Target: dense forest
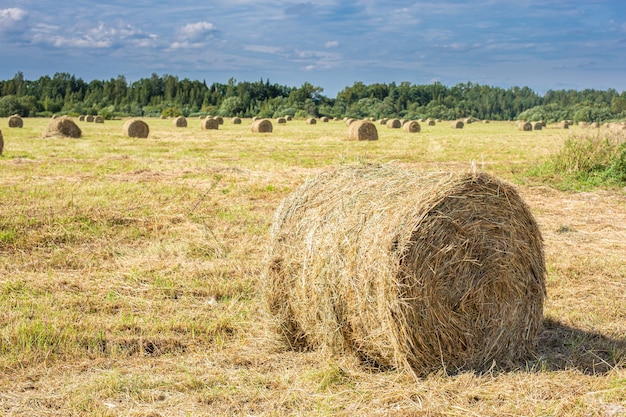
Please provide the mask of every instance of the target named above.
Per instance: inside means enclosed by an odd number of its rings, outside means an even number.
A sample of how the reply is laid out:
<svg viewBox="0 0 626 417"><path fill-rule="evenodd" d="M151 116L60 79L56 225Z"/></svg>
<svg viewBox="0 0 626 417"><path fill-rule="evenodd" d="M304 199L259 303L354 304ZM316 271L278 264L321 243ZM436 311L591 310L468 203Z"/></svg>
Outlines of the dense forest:
<svg viewBox="0 0 626 417"><path fill-rule="evenodd" d="M334 99L324 96L322 88L306 82L298 88L275 84L263 79L253 82L240 82L231 78L227 84L184 79L171 75L153 75L130 83L122 75L108 80L94 80L87 82L68 73L58 73L31 81L24 79L23 73L19 72L11 79L0 82L0 117L18 114L25 117L48 116L55 114L82 115L100 115L106 118L126 116L199 116L203 115L276 117L288 115L299 117L316 117L321 116L362 118L366 117L437 118L450 120L468 117L495 120L543 120L550 122L568 119L575 121L601 122L626 118L626 92L619 93L615 90L549 90L542 97L527 87L512 87L507 89L468 82L449 87L437 82L427 85L415 85L408 82L366 84L358 82L341 90Z"/></svg>

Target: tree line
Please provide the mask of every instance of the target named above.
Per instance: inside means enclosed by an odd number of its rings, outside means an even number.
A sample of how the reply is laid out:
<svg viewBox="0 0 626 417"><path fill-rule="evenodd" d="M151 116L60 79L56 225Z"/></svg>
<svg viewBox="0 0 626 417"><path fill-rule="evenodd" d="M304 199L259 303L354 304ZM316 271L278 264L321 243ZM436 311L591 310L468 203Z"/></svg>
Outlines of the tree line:
<svg viewBox="0 0 626 417"><path fill-rule="evenodd" d="M179 78L173 75L153 75L129 83L123 75L107 80L94 80L87 82L68 73L56 73L51 77L47 75L35 80L25 80L22 72L18 72L12 79L0 81L0 118L18 114L24 117L48 117L55 114L82 115L100 115L106 118L129 116L196 116L209 115L274 118L288 115L296 117L330 117L375 118L394 117L410 119L430 118L451 120L470 117L479 119L543 121L550 122L564 120L602 122L626 118L626 92L618 93L615 89L601 90L550 90L541 96L528 87L503 88L467 82L448 87L438 82L426 85L417 85L406 82L365 84L359 81L339 91L335 98L326 97L321 87L305 82L299 87L279 85L263 79L254 82L238 81L232 78L225 84Z"/></svg>

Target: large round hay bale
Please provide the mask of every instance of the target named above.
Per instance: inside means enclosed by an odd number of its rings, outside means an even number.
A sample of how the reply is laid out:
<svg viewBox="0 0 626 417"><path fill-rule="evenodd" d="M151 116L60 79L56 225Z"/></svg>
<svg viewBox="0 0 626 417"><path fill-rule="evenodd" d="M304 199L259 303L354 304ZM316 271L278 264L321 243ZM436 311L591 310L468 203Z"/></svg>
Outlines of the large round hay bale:
<svg viewBox="0 0 626 417"><path fill-rule="evenodd" d="M130 119L125 122L123 126L123 133L125 136L139 138L147 138L149 134L149 127L147 123L140 119Z"/></svg>
<svg viewBox="0 0 626 417"><path fill-rule="evenodd" d="M232 124L241 124L242 122L241 118L237 117L233 117L231 120Z"/></svg>
<svg viewBox="0 0 626 417"><path fill-rule="evenodd" d="M354 120L348 125L347 134L347 139L352 141L356 140L361 141L367 141L378 140L378 135L376 125L372 122L368 120Z"/></svg>
<svg viewBox="0 0 626 417"><path fill-rule="evenodd" d="M305 120L306 124L313 125L317 123L317 120L314 118L309 118Z"/></svg>
<svg viewBox="0 0 626 417"><path fill-rule="evenodd" d="M22 128L23 126L23 119L18 115L13 115L9 117L8 122L8 126L11 128Z"/></svg>
<svg viewBox="0 0 626 417"><path fill-rule="evenodd" d="M273 129L272 123L269 120L265 119L257 119L252 123L251 128L252 132L257 133L271 133Z"/></svg>
<svg viewBox="0 0 626 417"><path fill-rule="evenodd" d="M42 135L44 138L55 137L61 137L80 138L82 134L81 130L72 119L66 116L60 116L62 117L53 118L49 123L45 129Z"/></svg>
<svg viewBox="0 0 626 417"><path fill-rule="evenodd" d="M187 122L186 118L182 116L177 116L173 121L174 126L180 128L188 127L187 126Z"/></svg>
<svg viewBox="0 0 626 417"><path fill-rule="evenodd" d="M95 116L93 120L94 123L104 123L104 119L103 116L98 116L100 115L96 116Z"/></svg>
<svg viewBox="0 0 626 417"><path fill-rule="evenodd" d="M206 130L216 130L219 128L219 124L217 120L216 119L207 117L201 120L201 129Z"/></svg>
<svg viewBox="0 0 626 417"><path fill-rule="evenodd" d="M421 128L420 123L414 120L410 120L405 122L402 126L403 131L411 133L417 133L421 131Z"/></svg>
<svg viewBox="0 0 626 417"><path fill-rule="evenodd" d="M398 119L389 119L385 124L387 128L401 128L402 126L402 124L400 120Z"/></svg>
<svg viewBox="0 0 626 417"><path fill-rule="evenodd" d="M456 120L451 122L451 128L456 129L463 129L464 125L464 122L460 120Z"/></svg>
<svg viewBox="0 0 626 417"><path fill-rule="evenodd" d="M533 129L533 127L531 123L530 122L520 121L516 123L518 124L517 125L518 131L532 131Z"/></svg>
<svg viewBox="0 0 626 417"><path fill-rule="evenodd" d="M483 369L495 363L507 366L533 351L542 317L545 292L545 265L542 239L539 228L528 207L512 186L485 173L422 173L407 171L391 166L343 167L324 172L306 182L283 201L273 217L261 291L271 327L292 347L298 349L328 348L335 353L350 352L369 364L411 370L420 376L437 370Z"/></svg>

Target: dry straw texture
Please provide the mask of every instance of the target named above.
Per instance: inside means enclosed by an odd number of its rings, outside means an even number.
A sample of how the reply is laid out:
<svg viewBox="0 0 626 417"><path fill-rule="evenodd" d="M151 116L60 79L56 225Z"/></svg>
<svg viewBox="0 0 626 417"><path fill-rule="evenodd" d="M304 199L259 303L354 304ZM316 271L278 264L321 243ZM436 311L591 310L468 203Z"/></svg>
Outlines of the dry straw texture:
<svg viewBox="0 0 626 417"><path fill-rule="evenodd" d="M464 122L460 120L456 120L456 121L451 122L451 128L456 129L462 129L464 126Z"/></svg>
<svg viewBox="0 0 626 417"><path fill-rule="evenodd" d="M174 119L173 123L175 127L182 128L187 127L187 121L185 117L181 116L179 116Z"/></svg>
<svg viewBox="0 0 626 417"><path fill-rule="evenodd" d="M53 137L61 137L80 138L82 134L81 130L72 119L66 116L54 118L49 122L42 135L44 138Z"/></svg>
<svg viewBox="0 0 626 417"><path fill-rule="evenodd" d="M420 124L416 121L406 121L402 126L402 128L405 132L414 133L420 132L421 128Z"/></svg>
<svg viewBox="0 0 626 417"><path fill-rule="evenodd" d="M349 119L353 121L351 121L348 126L347 133L347 140L356 141L367 141L378 140L378 134L376 126L374 123L368 120L359 120Z"/></svg>
<svg viewBox="0 0 626 417"><path fill-rule="evenodd" d="M422 375L438 370L483 369L493 364L507 365L524 357L534 349L543 311L545 292L545 264L540 231L529 209L512 186L484 173L451 174L447 173L417 173L390 166L347 167L324 173L306 182L282 202L274 216L265 264L262 294L271 327L294 349L324 348L336 353L350 352L368 364L407 370Z"/></svg>
<svg viewBox="0 0 626 417"><path fill-rule="evenodd" d="M269 120L265 119L257 119L252 123L251 128L252 132L257 133L271 133L273 129L272 123Z"/></svg>
<svg viewBox="0 0 626 417"><path fill-rule="evenodd" d="M149 125L142 120L138 119L129 119L124 123L123 128L123 133L125 136L139 138L147 138L149 134Z"/></svg>
<svg viewBox="0 0 626 417"><path fill-rule="evenodd" d="M532 131L533 129L533 127L531 123L530 122L520 121L517 124L518 131Z"/></svg>
<svg viewBox="0 0 626 417"><path fill-rule="evenodd" d="M219 128L219 124L217 120L216 119L207 117L201 120L201 128L204 130L216 130Z"/></svg>
<svg viewBox="0 0 626 417"><path fill-rule="evenodd" d="M8 122L8 126L11 128L22 128L23 126L23 119L18 115L13 115L9 117Z"/></svg>
<svg viewBox="0 0 626 417"><path fill-rule="evenodd" d="M389 119L386 123L386 127L389 128L401 128L402 126L402 124L400 120L398 119Z"/></svg>
<svg viewBox="0 0 626 417"><path fill-rule="evenodd" d="M309 118L306 120L306 124L312 125L317 123L317 120L314 118Z"/></svg>

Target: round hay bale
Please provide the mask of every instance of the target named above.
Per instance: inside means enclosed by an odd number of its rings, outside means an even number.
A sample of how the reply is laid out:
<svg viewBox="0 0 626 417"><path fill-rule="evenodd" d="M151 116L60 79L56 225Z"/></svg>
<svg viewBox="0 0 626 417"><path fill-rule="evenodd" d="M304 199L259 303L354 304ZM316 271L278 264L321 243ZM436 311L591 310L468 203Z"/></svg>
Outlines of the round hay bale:
<svg viewBox="0 0 626 417"><path fill-rule="evenodd" d="M532 131L533 129L532 123L523 121L518 121L517 125L518 131Z"/></svg>
<svg viewBox="0 0 626 417"><path fill-rule="evenodd" d="M566 121L561 121L558 125L559 128L565 129L569 129L570 123L569 123Z"/></svg>
<svg viewBox="0 0 626 417"><path fill-rule="evenodd" d="M348 126L350 126L353 122L357 121L357 119L351 118L346 118L345 120L344 118L344 123Z"/></svg>
<svg viewBox="0 0 626 417"><path fill-rule="evenodd" d="M309 118L307 119L306 120L306 124L313 125L317 123L317 120L314 118Z"/></svg>
<svg viewBox="0 0 626 417"><path fill-rule="evenodd" d="M287 122L286 118L282 117L280 117L276 119L276 123L281 124L285 124Z"/></svg>
<svg viewBox="0 0 626 417"><path fill-rule="evenodd" d="M187 126L187 121L185 117L181 116L177 117L173 120L173 122L174 126L180 128L188 127Z"/></svg>
<svg viewBox="0 0 626 417"><path fill-rule="evenodd" d="M82 122L85 121L85 115L80 115L78 118L78 120Z"/></svg>
<svg viewBox="0 0 626 417"><path fill-rule="evenodd" d="M214 116L213 118L217 121L219 125L223 125L224 121L222 117L220 116Z"/></svg>
<svg viewBox="0 0 626 417"><path fill-rule="evenodd" d="M387 128L401 128L402 126L402 124L400 120L398 119L389 119L385 124Z"/></svg>
<svg viewBox="0 0 626 417"><path fill-rule="evenodd" d="M232 124L241 124L242 122L241 118L237 117L233 117L231 120Z"/></svg>
<svg viewBox="0 0 626 417"><path fill-rule="evenodd" d="M451 128L456 129L463 129L464 125L464 122L460 120L456 120L451 123Z"/></svg>
<svg viewBox="0 0 626 417"><path fill-rule="evenodd" d="M598 122L592 122L589 127L592 128L598 128L600 127L600 123Z"/></svg>
<svg viewBox="0 0 626 417"><path fill-rule="evenodd" d="M4 143L3 140L2 132L0 129L0 155L2 155Z"/></svg>
<svg viewBox="0 0 626 417"><path fill-rule="evenodd" d="M72 119L66 116L60 116L62 117L53 118L47 126L44 131L42 136L45 138L54 137L61 137L80 138L82 134L81 130Z"/></svg>
<svg viewBox="0 0 626 417"><path fill-rule="evenodd" d="M149 127L147 123L140 119L129 119L124 123L123 128L123 133L125 136L139 138L147 138L149 134Z"/></svg>
<svg viewBox="0 0 626 417"><path fill-rule="evenodd" d="M94 116L92 115L88 115L85 117L85 121L91 123L93 122L94 118Z"/></svg>
<svg viewBox="0 0 626 417"><path fill-rule="evenodd" d="M386 125L386 124L388 120L387 118L381 118L383 119L379 119L378 122L378 123L382 125Z"/></svg>
<svg viewBox="0 0 626 417"><path fill-rule="evenodd" d="M270 325L292 347L298 349L328 348L335 353L350 352L368 364L409 370L421 376L438 370L485 369L495 363L506 366L526 356L535 348L545 295L545 266L542 238L538 226L529 209L512 186L484 173L417 173L390 166L344 167L325 172L307 181L283 201L274 215L264 267L261 291Z"/></svg>
<svg viewBox="0 0 626 417"><path fill-rule="evenodd" d="M530 130L542 130L543 126L543 123L541 122L531 122L531 125L532 129Z"/></svg>
<svg viewBox="0 0 626 417"><path fill-rule="evenodd" d="M8 122L8 126L11 128L22 128L23 126L23 119L18 115L13 115L9 117Z"/></svg>
<svg viewBox="0 0 626 417"><path fill-rule="evenodd" d="M421 127L419 123L416 121L408 121L402 125L402 127L403 131L411 133L417 133L421 131Z"/></svg>
<svg viewBox="0 0 626 417"><path fill-rule="evenodd" d="M104 123L104 118L101 116L95 116L93 120L94 123Z"/></svg>
<svg viewBox="0 0 626 417"><path fill-rule="evenodd" d="M583 128L587 128L589 127L589 123L584 121L580 121L578 124L579 127Z"/></svg>
<svg viewBox="0 0 626 417"><path fill-rule="evenodd" d="M426 123L427 123L428 126L435 126L436 124L435 120L431 119L427 119Z"/></svg>
<svg viewBox="0 0 626 417"><path fill-rule="evenodd" d="M252 123L251 128L252 132L257 133L271 133L273 129L272 123L269 120L265 119L257 119Z"/></svg>
<svg viewBox="0 0 626 417"><path fill-rule="evenodd" d="M328 117L324 116L320 118L320 121L324 123L328 123L330 119Z"/></svg>
<svg viewBox="0 0 626 417"><path fill-rule="evenodd" d="M347 140L354 141L367 141L378 140L378 135L376 125L372 122L368 120L356 120L352 119L352 122L348 125L347 134Z"/></svg>
<svg viewBox="0 0 626 417"><path fill-rule="evenodd" d="M201 121L201 129L204 130L216 130L219 128L219 124L217 120L214 118L206 118L202 120Z"/></svg>
<svg viewBox="0 0 626 417"><path fill-rule="evenodd" d="M287 121L291 121L292 120L292 116L290 115L286 115L285 117Z"/></svg>

